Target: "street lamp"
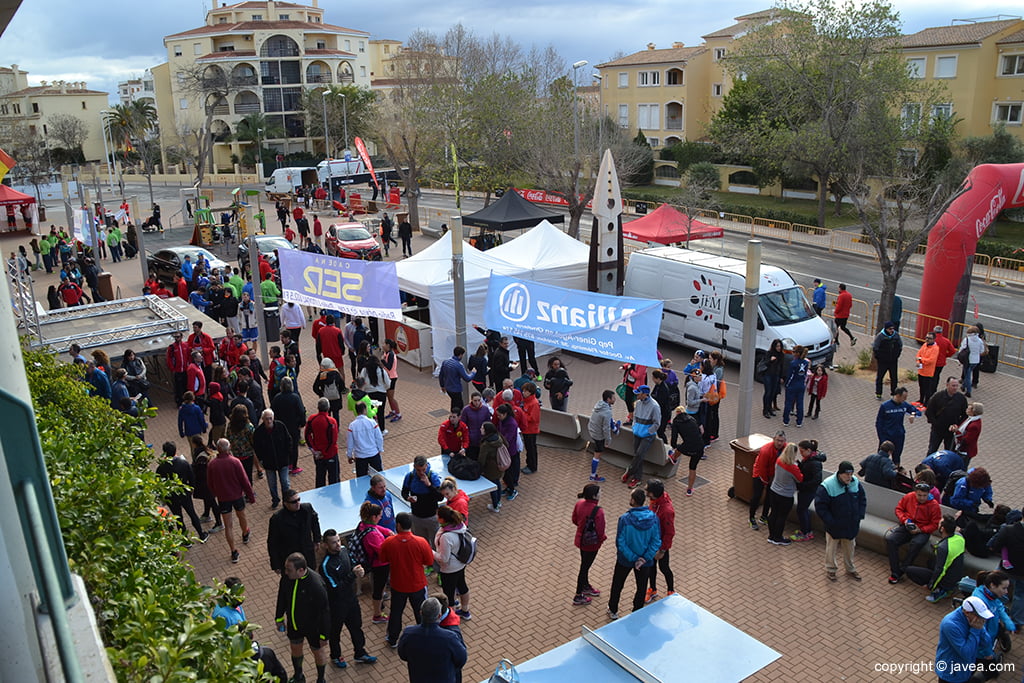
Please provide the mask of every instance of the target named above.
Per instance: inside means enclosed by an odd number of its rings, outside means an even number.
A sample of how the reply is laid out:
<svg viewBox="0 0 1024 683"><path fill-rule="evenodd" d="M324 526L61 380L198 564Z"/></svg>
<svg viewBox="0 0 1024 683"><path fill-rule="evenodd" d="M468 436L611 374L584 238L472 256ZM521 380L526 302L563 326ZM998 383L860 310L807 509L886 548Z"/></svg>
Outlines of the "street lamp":
<svg viewBox="0 0 1024 683"><path fill-rule="evenodd" d="M347 98L345 93L337 93L342 97L343 103L343 111L344 133L344 147L347 151L348 147L348 139L347 116Z"/></svg>
<svg viewBox="0 0 1024 683"><path fill-rule="evenodd" d="M263 174L264 172L262 154L262 136L264 130L258 128L256 131L257 135L256 168L258 177L261 182L265 179Z"/></svg>
<svg viewBox="0 0 1024 683"><path fill-rule="evenodd" d="M579 127L578 97L577 86L577 71L589 63L585 60L580 60L572 64L573 72L573 93L574 133L574 157L579 164L579 138L580 134Z"/></svg>
<svg viewBox="0 0 1024 683"><path fill-rule="evenodd" d="M109 110L101 110L99 113L101 121L105 158L108 168L108 182L111 195L114 195L113 184L113 171L109 148L108 147L108 122L106 115L112 112Z"/></svg>
<svg viewBox="0 0 1024 683"><path fill-rule="evenodd" d="M605 116L604 117L603 94L603 77L598 73L591 74L592 80L597 80L599 91L599 155L603 153L603 128Z"/></svg>
<svg viewBox="0 0 1024 683"><path fill-rule="evenodd" d="M322 100L323 122L325 131L325 156L329 165L331 156L330 151L330 143L326 107L326 98L330 92L326 87L322 92Z"/></svg>

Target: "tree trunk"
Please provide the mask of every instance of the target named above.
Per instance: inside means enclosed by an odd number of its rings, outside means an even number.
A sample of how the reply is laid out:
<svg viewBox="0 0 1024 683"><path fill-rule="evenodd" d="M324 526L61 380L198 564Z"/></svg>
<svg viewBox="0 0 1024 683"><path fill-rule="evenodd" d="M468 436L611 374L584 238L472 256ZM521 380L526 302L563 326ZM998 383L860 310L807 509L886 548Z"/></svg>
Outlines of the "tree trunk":
<svg viewBox="0 0 1024 683"><path fill-rule="evenodd" d="M896 268L889 270L882 271L882 286L879 301L878 317L875 321L876 329L872 331L876 333L883 327L884 323L892 319L894 296L895 298L898 282L901 274Z"/></svg>
<svg viewBox="0 0 1024 683"><path fill-rule="evenodd" d="M827 198L828 192L827 185L823 182L819 180L818 195L818 214L817 218L819 227L825 227L825 222L827 207Z"/></svg>
<svg viewBox="0 0 1024 683"><path fill-rule="evenodd" d="M571 237L578 240L580 236L580 225L582 214L585 208L582 204L577 203L574 205L571 204L569 214L570 220L567 234Z"/></svg>
<svg viewBox="0 0 1024 683"><path fill-rule="evenodd" d="M411 169L406 181L406 192L409 214L409 220L414 230L418 230L420 226L419 223L419 213L418 208L420 188L418 184L418 174L414 174Z"/></svg>

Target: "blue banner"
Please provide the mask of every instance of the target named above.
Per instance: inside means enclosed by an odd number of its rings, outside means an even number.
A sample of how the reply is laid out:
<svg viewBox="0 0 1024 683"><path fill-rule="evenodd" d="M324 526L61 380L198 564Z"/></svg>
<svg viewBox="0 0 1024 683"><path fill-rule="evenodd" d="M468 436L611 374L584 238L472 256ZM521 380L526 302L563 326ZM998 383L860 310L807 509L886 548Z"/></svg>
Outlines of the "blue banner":
<svg viewBox="0 0 1024 683"><path fill-rule="evenodd" d="M485 326L506 335L515 336L593 356L658 367L657 344L662 315L663 302L644 299L627 298L564 288L492 274L490 279L485 314Z"/></svg>
<svg viewBox="0 0 1024 683"><path fill-rule="evenodd" d="M394 262L375 262L341 258L295 250L282 250L278 252L283 296L283 300L318 308L341 311L348 314L370 316L393 320L402 320L397 274Z"/></svg>

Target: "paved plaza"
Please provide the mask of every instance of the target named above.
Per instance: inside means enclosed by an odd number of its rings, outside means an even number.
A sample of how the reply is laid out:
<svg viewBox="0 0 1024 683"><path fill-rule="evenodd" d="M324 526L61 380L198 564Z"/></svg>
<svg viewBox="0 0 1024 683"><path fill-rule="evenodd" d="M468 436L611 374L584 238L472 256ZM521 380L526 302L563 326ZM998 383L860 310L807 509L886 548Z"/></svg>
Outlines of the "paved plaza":
<svg viewBox="0 0 1024 683"><path fill-rule="evenodd" d="M671 557L678 592L783 654L750 681L856 681L933 680L932 673L886 673L887 666L927 667L934 656L939 622L951 604L927 604L925 590L906 582L890 587L885 557L862 550L856 555L861 584L841 575L837 584L825 580L823 539L779 548L767 543L767 532L748 529L745 505L727 498L733 472L729 441L736 436L736 410L741 399L735 363L725 372L730 392L721 407L721 439L713 445L697 473L708 481L686 499L684 483L676 477L665 486L675 502L677 534ZM628 508L628 489L618 481L622 471L602 464L601 502L609 519L609 536L591 572L592 584L604 593L589 606L571 605L578 561L569 514L589 474L589 457L585 452L541 447L539 472L521 478L520 496L494 515L486 510L487 496L471 501L470 526L479 539L479 554L466 573L472 597L473 620L461 624L469 652L464 681L486 680L502 657L520 663L579 636L581 626L595 628L606 624L605 605L614 562L614 520ZM253 540L241 549L241 563L232 566L223 534L214 534L205 545L196 544L186 555L201 582L238 575L247 586L245 608L261 642L274 648L291 673L285 637L272 628L278 578L270 568L266 549L269 497L264 481L255 481L257 501L249 512ZM843 459L858 462L875 448L874 416L878 406L870 380L833 374L820 418L789 429L789 440L817 438L832 470ZM1009 405L1024 386L1021 380L1002 374L984 375L973 399L986 405L978 462L991 472L996 502L1021 507L1024 476L1012 444L1022 433L1022 410ZM385 440L384 467L410 462L415 455L436 455L436 432L448 404L431 374L401 364L397 395L405 418L392 426ZM361 597L369 652L380 657L378 663L328 671L328 680L404 681L406 665L384 643L384 626L369 624L369 588ZM588 415L604 388L614 388L621 376L615 363L569 355L563 359L573 381L569 410ZM145 438L157 448L167 439L178 443L174 402L168 392L152 391L160 414L150 424ZM298 383L308 411L314 409L315 351L307 330L301 338L305 364ZM904 462L912 465L925 455L928 427L922 419L909 427ZM136 260L112 266L125 297L140 277ZM769 434L782 424L760 417L760 385L755 385L752 431ZM300 464L306 470L292 479L298 491L313 488L313 464L307 448L301 449ZM680 370L693 351L663 342L661 350ZM1019 638L1007 660L1019 668L999 680L1020 680L1024 646ZM35 273L38 297L56 277ZM843 345L836 362L855 362L855 350ZM313 660L306 654L306 677L314 681ZM351 644L343 633L342 651L351 660ZM428 241L418 234L413 243L418 252ZM622 401L615 405L616 418L626 418ZM678 664L686 667L687 650L681 647ZM482 339L470 329L470 349ZM905 350L903 367L909 367L912 351ZM343 462L342 478L355 476ZM857 351L871 341L860 335Z"/></svg>

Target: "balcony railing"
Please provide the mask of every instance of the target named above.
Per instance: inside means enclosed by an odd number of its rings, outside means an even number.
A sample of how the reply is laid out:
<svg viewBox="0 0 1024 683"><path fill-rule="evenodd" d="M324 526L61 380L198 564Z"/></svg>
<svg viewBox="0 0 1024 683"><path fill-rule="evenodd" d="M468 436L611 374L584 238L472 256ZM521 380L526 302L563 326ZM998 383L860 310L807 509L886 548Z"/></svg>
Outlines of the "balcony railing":
<svg viewBox="0 0 1024 683"><path fill-rule="evenodd" d="M333 82L331 75L329 74L319 73L321 74L307 74L307 82L310 83L328 83L328 84Z"/></svg>
<svg viewBox="0 0 1024 683"><path fill-rule="evenodd" d="M252 102L250 103L236 103L235 108L235 113L238 114L254 113L260 111L260 106L259 102Z"/></svg>
<svg viewBox="0 0 1024 683"><path fill-rule="evenodd" d="M664 130L683 130L683 123L682 119L666 119L665 126Z"/></svg>

